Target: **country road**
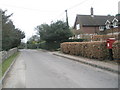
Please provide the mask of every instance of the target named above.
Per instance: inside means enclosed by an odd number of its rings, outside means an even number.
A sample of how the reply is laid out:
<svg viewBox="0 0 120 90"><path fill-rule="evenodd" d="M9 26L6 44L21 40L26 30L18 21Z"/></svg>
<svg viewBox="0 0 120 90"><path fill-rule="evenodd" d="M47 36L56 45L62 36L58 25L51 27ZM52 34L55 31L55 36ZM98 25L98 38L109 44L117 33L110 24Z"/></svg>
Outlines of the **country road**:
<svg viewBox="0 0 120 90"><path fill-rule="evenodd" d="M74 61L64 58L52 55L52 54L53 53L44 51L36 50L31 50L23 49L25 50L20 50L21 52L14 65L11 70L6 77L3 84L3 88L118 88L118 75L102 70L89 66L82 64L78 62Z"/></svg>

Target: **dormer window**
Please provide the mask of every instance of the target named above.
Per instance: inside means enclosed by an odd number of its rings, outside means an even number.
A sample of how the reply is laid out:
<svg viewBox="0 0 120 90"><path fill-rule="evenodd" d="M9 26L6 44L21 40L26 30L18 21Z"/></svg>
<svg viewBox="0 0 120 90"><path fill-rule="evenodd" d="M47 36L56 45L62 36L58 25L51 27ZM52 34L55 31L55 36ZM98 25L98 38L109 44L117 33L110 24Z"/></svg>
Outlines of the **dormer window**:
<svg viewBox="0 0 120 90"><path fill-rule="evenodd" d="M110 24L107 24L106 27L106 29L110 29Z"/></svg>
<svg viewBox="0 0 120 90"><path fill-rule="evenodd" d="M113 26L114 28L118 27L118 21L115 17L114 20L111 22L113 22Z"/></svg>
<svg viewBox="0 0 120 90"><path fill-rule="evenodd" d="M110 29L110 21L108 19L105 24L106 25L106 29Z"/></svg>
<svg viewBox="0 0 120 90"><path fill-rule="evenodd" d="M114 28L118 27L118 23L116 22L114 22L113 25Z"/></svg>

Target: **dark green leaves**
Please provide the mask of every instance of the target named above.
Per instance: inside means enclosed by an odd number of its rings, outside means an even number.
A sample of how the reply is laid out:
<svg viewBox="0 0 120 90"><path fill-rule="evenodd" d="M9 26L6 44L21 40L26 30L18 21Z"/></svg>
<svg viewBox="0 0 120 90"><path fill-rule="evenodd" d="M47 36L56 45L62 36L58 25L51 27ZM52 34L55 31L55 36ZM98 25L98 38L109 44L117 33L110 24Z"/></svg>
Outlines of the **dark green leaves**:
<svg viewBox="0 0 120 90"><path fill-rule="evenodd" d="M67 39L72 36L72 34L69 28L68 28L66 23L62 21L58 21L56 22L49 24L51 25L46 24L42 24L36 27L36 29L38 33L39 34L41 39L47 41L47 42L51 42L58 41L56 42L60 41L59 42Z"/></svg>

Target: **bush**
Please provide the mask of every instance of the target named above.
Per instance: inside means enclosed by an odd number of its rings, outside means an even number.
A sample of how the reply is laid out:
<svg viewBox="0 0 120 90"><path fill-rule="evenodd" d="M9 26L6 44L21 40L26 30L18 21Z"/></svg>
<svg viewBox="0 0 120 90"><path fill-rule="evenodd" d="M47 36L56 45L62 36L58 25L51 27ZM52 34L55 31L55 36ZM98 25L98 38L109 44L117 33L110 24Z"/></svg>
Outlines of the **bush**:
<svg viewBox="0 0 120 90"><path fill-rule="evenodd" d="M37 49L37 45L35 44L27 44L27 49Z"/></svg>
<svg viewBox="0 0 120 90"><path fill-rule="evenodd" d="M59 50L60 46L60 43L63 42L81 42L85 40L83 39L67 39L69 40L65 40L60 42L43 42L39 44L39 48L48 50L53 51Z"/></svg>
<svg viewBox="0 0 120 90"><path fill-rule="evenodd" d="M48 50L53 51L58 49L59 47L60 49L60 42L44 42L39 44L39 48Z"/></svg>
<svg viewBox="0 0 120 90"><path fill-rule="evenodd" d="M93 42L66 42L61 44L61 51L64 53L74 55L79 55L85 57L96 59L102 60L110 58L109 57L109 55L108 50L106 46L106 42L95 41ZM119 50L118 52L119 49L120 51L120 42L116 42L115 44L114 42L113 49L113 55L114 53L113 57L119 59L120 59L120 55L118 55Z"/></svg>
<svg viewBox="0 0 120 90"><path fill-rule="evenodd" d="M120 59L120 41L119 43L118 41L114 43L113 46L113 58L116 59Z"/></svg>

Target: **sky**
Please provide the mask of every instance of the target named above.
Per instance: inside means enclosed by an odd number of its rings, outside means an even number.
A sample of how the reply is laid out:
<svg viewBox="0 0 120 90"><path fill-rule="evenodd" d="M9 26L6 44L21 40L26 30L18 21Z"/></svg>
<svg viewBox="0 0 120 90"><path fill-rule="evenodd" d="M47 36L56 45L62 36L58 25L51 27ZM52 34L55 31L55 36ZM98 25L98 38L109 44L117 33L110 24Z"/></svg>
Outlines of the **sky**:
<svg viewBox="0 0 120 90"><path fill-rule="evenodd" d="M10 18L13 21L15 26L25 32L26 38L22 41L25 41L26 42L31 36L36 34L36 32L35 27L44 23L50 24L52 21L54 22L58 20L61 20L66 21L65 9L66 10L68 10L68 15L69 25L72 27L74 24L77 13L78 14L90 15L90 8L93 7L94 9L94 15L108 15L108 14L112 15L116 15L118 12L118 3L120 0L0 0L0 8L3 10L8 10L7 13L8 14L14 13L12 14L14 15Z"/></svg>

